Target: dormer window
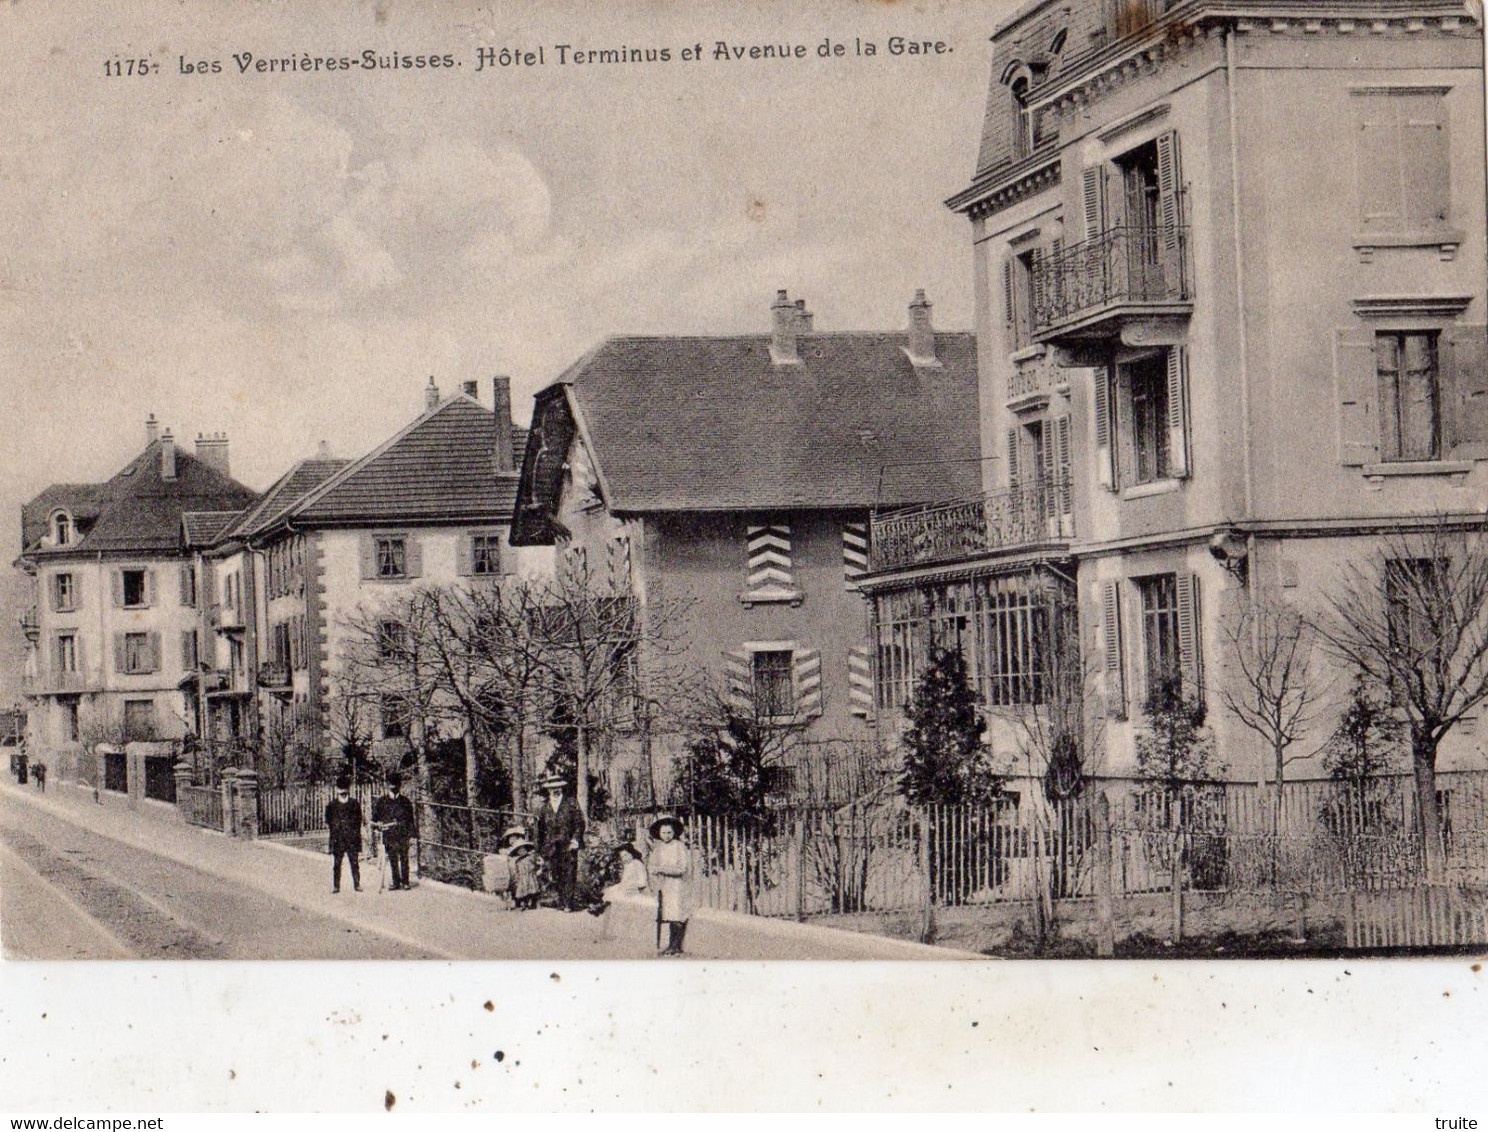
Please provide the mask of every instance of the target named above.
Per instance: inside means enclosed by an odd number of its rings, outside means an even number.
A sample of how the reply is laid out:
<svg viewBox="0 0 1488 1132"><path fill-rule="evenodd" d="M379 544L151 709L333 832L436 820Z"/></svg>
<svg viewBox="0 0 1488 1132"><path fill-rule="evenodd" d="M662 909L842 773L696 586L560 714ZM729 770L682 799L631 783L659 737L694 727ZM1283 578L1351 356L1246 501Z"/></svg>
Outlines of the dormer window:
<svg viewBox="0 0 1488 1132"><path fill-rule="evenodd" d="M1025 158L1033 151L1033 140L1032 117L1027 105L1030 83L1029 77L1025 74L1014 79L1010 86L1012 96L1014 120L1013 125L1013 157L1015 161Z"/></svg>
<svg viewBox="0 0 1488 1132"><path fill-rule="evenodd" d="M73 542L74 528L71 516L66 511L57 511L51 516L52 539L55 546L67 546Z"/></svg>

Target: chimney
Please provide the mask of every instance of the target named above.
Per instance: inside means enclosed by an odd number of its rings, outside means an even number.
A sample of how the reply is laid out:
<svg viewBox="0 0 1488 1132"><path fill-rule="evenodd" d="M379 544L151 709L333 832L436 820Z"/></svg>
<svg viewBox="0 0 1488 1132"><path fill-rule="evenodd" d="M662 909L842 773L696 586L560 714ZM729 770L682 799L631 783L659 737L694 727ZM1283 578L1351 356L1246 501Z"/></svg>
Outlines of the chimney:
<svg viewBox="0 0 1488 1132"><path fill-rule="evenodd" d="M513 430L511 400L511 386L509 376L500 375L493 378L494 409L496 434L493 461L497 473L508 473L517 469L516 456L513 445Z"/></svg>
<svg viewBox="0 0 1488 1132"><path fill-rule="evenodd" d="M161 479L167 481L174 481L177 477L177 470L175 446L173 436L170 430L166 429L160 439L160 457Z"/></svg>
<svg viewBox="0 0 1488 1132"><path fill-rule="evenodd" d="M939 365L935 353L935 337L931 322L932 304L927 300L924 289L917 289L913 300L909 305L909 343L907 352L912 363L918 366Z"/></svg>
<svg viewBox="0 0 1488 1132"><path fill-rule="evenodd" d="M225 476L230 476L229 449L229 442L225 433L218 432L210 434L198 434L195 443L195 455L199 461Z"/></svg>
<svg viewBox="0 0 1488 1132"><path fill-rule="evenodd" d="M807 310L804 299L795 300L797 330L802 333L811 332L813 328L814 315Z"/></svg>
<svg viewBox="0 0 1488 1132"><path fill-rule="evenodd" d="M465 396L478 401L478 383L475 381L465 381L462 385L462 391Z"/></svg>
<svg viewBox="0 0 1488 1132"><path fill-rule="evenodd" d="M327 440L323 439L318 442L315 454L315 459L320 460L329 460L333 458L330 447Z"/></svg>
<svg viewBox="0 0 1488 1132"><path fill-rule="evenodd" d="M772 318L772 334L770 350L772 360L776 365L797 364L801 361L797 349L797 335L801 310L789 300L787 290L781 288L771 306Z"/></svg>
<svg viewBox="0 0 1488 1132"><path fill-rule="evenodd" d="M158 438L158 422L152 412L147 418L145 425L147 444L153 444Z"/></svg>
<svg viewBox="0 0 1488 1132"><path fill-rule="evenodd" d="M425 409L426 411L434 409L440 402L440 392L433 376L431 375L427 386L424 391Z"/></svg>

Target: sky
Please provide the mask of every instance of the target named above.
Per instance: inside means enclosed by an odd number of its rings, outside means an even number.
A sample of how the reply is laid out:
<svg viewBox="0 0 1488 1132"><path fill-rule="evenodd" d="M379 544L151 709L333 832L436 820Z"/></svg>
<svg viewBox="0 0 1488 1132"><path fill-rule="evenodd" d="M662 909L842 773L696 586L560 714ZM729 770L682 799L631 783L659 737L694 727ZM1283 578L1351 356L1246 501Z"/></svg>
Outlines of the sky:
<svg viewBox="0 0 1488 1132"><path fill-rule="evenodd" d="M970 225L941 202L970 181L989 73L992 28L1012 7L1000 2L587 4L361 3L127 3L63 6L20 0L0 8L0 105L0 367L13 417L9 443L0 447L0 496L9 555L19 551L19 505L51 482L107 479L142 447L148 413L186 443L205 430L229 434L233 474L260 490L324 439L337 456L362 454L417 414L430 375L448 395L465 381L510 375L519 422L530 415L531 396L609 334L765 332L776 288L806 299L821 330L902 328L915 287L926 287L939 328L972 327ZM284 71L279 60L352 57L448 55L454 68ZM574 63L573 51L667 48L667 63ZM805 59L715 59L718 44L803 46ZM480 48L544 51L541 64L481 65ZM890 36L944 44L940 53L889 55ZM823 40L842 45L843 55L820 58Z"/></svg>

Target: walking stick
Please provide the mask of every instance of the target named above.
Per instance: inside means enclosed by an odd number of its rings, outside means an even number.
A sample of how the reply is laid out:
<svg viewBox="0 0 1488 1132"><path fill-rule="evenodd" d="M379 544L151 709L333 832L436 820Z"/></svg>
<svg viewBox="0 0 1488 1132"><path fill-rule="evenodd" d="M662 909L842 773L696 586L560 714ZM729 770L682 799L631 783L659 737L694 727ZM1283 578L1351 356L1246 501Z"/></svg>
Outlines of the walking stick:
<svg viewBox="0 0 1488 1132"><path fill-rule="evenodd" d="M387 866L387 853L382 826L374 826L374 852L380 839L382 848L381 858L379 862L379 895L385 891Z"/></svg>
<svg viewBox="0 0 1488 1132"><path fill-rule="evenodd" d="M658 892L656 905L657 909L656 920L656 949L659 953L661 949L661 940L663 919L662 918L662 894Z"/></svg>

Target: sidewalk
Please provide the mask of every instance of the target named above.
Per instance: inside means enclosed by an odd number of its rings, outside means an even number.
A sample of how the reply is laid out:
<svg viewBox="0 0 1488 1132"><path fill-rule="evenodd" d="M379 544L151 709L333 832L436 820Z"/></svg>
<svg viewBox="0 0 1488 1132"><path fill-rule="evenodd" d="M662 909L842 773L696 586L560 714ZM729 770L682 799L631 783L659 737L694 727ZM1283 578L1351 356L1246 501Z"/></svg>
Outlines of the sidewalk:
<svg viewBox="0 0 1488 1132"><path fill-rule="evenodd" d="M450 959L575 960L653 958L655 943L653 929L629 916L618 917L610 939L601 940L598 920L585 914L542 909L518 913L509 910L495 897L425 879L409 891L378 893L378 860L363 861L363 892L352 891L347 875L340 894L330 892L330 856L265 840L240 840L185 824L173 806L147 801L132 810L126 797L104 793L96 803L91 788L53 782L45 795L6 778L0 785L7 795L102 835L191 866L216 877ZM791 959L950 959L971 957L962 953L820 927L700 910L688 939L691 958L726 960Z"/></svg>

